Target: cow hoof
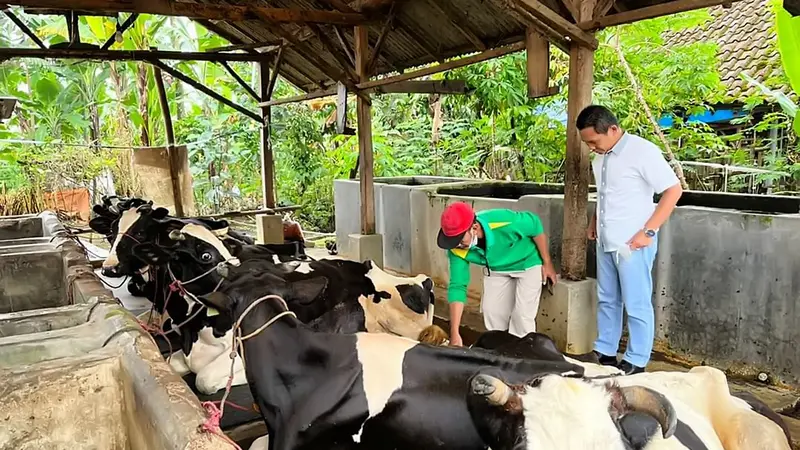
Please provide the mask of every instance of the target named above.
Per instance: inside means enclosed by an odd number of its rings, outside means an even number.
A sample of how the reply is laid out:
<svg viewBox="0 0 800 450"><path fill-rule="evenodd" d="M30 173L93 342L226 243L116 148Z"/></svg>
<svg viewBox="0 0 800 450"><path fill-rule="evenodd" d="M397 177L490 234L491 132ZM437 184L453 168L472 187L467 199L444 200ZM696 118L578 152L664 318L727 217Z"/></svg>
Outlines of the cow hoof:
<svg viewBox="0 0 800 450"><path fill-rule="evenodd" d="M484 375L479 375L472 379L471 385L473 394L484 396L489 396L495 392L496 388L491 378Z"/></svg>

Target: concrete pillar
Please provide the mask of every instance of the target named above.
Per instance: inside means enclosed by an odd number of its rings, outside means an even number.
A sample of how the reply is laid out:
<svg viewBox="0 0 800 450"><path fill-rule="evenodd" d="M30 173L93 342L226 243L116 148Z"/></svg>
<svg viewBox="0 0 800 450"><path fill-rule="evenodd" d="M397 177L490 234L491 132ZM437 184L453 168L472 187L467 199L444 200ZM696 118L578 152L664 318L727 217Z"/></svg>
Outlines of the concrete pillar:
<svg viewBox="0 0 800 450"><path fill-rule="evenodd" d="M259 244L284 244L283 225L282 217L274 214L260 214L256 216L257 234L257 238L256 242Z"/></svg>
<svg viewBox="0 0 800 450"><path fill-rule="evenodd" d="M543 333L551 337L560 351L572 354L583 354L593 350L593 345L597 335L597 306L596 279L589 278L581 281L572 281L560 279L554 288L552 296L544 287L536 322L537 326L537 332Z"/></svg>
<svg viewBox="0 0 800 450"><path fill-rule="evenodd" d="M367 235L359 234L349 234L350 245L348 257L360 262L370 259L374 261L382 270L384 266L383 253L383 234L371 234Z"/></svg>

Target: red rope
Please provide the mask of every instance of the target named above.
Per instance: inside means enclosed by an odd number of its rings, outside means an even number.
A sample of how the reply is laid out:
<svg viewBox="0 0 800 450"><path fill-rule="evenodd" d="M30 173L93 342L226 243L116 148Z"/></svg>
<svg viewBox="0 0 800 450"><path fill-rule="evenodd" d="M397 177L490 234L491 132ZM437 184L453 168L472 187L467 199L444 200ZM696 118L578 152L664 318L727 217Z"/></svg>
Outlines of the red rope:
<svg viewBox="0 0 800 450"><path fill-rule="evenodd" d="M222 412L217 407L215 403L207 401L202 403L202 404L209 416L205 422L201 426L201 430L204 432L208 432L216 434L220 436L238 450L243 450L236 443L224 434L220 428L220 420L222 416Z"/></svg>
<svg viewBox="0 0 800 450"><path fill-rule="evenodd" d="M254 410L256 409L249 409L236 404L230 401L225 401L226 404L231 406L242 411L249 412L258 412ZM214 401L212 402L216 405L220 405L222 401Z"/></svg>

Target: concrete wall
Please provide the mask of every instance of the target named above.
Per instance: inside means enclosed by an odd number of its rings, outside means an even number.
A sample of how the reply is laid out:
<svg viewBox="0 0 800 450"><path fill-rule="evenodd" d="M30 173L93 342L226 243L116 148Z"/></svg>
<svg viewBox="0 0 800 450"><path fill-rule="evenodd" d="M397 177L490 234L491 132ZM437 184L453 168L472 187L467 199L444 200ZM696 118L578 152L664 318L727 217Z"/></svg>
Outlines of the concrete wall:
<svg viewBox="0 0 800 450"><path fill-rule="evenodd" d="M45 213L36 219L40 230L36 235L47 238L45 244L31 236L20 238L21 246L7 239L0 243L0 269L11 266L5 258L14 257L19 270L27 268L29 272L10 271L0 274L0 284L31 289L32 285L43 282L44 273L56 278L46 267L36 271L35 261L57 256L61 269L58 276L61 286L59 302L70 306L44 308L24 296L15 298L27 299L20 312L0 314L0 371L3 381L0 387L0 415L4 421L0 431L0 448L30 449L39 448L100 448L113 450L166 449L227 449L231 446L218 437L202 433L198 428L206 419L206 413L196 396L163 359L154 341L141 327L136 320L101 283L77 244L65 236L64 229L53 214ZM11 226L5 229L23 229Z"/></svg>
<svg viewBox="0 0 800 450"><path fill-rule="evenodd" d="M800 199L729 194L689 192L660 233L658 255L654 270L654 303L656 310L658 348L749 376L764 371L792 384L800 384L800 352L796 344L800 339L800 213ZM550 249L557 266L560 262L563 221L563 195L559 193L520 195L535 189L532 183L526 189L495 188L503 182L486 183L496 187L486 189L470 182L435 186L407 186L409 210L402 199L396 198L390 203L396 207L392 214L377 217L384 230L404 227L408 217L411 225L410 253L396 251L393 259L386 259L386 268L410 274L427 273L439 286L446 285L449 274L446 254L435 245L440 215L446 205L455 201L467 201L477 209L508 208L535 212L541 219L550 239ZM473 266L469 289L474 307L482 292L482 269ZM341 239L338 228L340 211L348 211L346 220L357 221L359 217L350 205L340 204L349 198L336 195L337 239ZM587 275L596 276L595 244L590 241L587 251ZM595 211L594 194L590 194L587 218ZM351 182L348 188L358 192L358 183ZM504 198L488 197L499 191ZM731 209L735 204L745 212ZM334 194L341 188L337 181ZM550 186L539 186L547 192ZM707 207L716 204L722 208Z"/></svg>

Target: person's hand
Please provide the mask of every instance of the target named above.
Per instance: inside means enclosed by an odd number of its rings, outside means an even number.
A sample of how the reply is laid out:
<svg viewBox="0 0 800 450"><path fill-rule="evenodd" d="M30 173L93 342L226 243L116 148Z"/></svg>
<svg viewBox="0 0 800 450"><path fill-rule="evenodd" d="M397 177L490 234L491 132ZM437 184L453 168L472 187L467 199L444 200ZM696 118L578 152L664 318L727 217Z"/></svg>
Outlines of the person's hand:
<svg viewBox="0 0 800 450"><path fill-rule="evenodd" d="M589 240L596 240L597 236L596 227L596 223L591 223L587 229L587 236Z"/></svg>
<svg viewBox="0 0 800 450"><path fill-rule="evenodd" d="M557 282L557 277L556 272L552 263L547 263L542 266L542 281L545 285L549 279L554 286Z"/></svg>
<svg viewBox="0 0 800 450"><path fill-rule="evenodd" d="M463 345L463 341L460 335L461 334L457 332L453 333L451 332L450 340L450 344L451 346L462 347Z"/></svg>
<svg viewBox="0 0 800 450"><path fill-rule="evenodd" d="M652 242L652 238L647 237L644 233L644 231L640 230L626 243L633 250L637 250L649 246Z"/></svg>

